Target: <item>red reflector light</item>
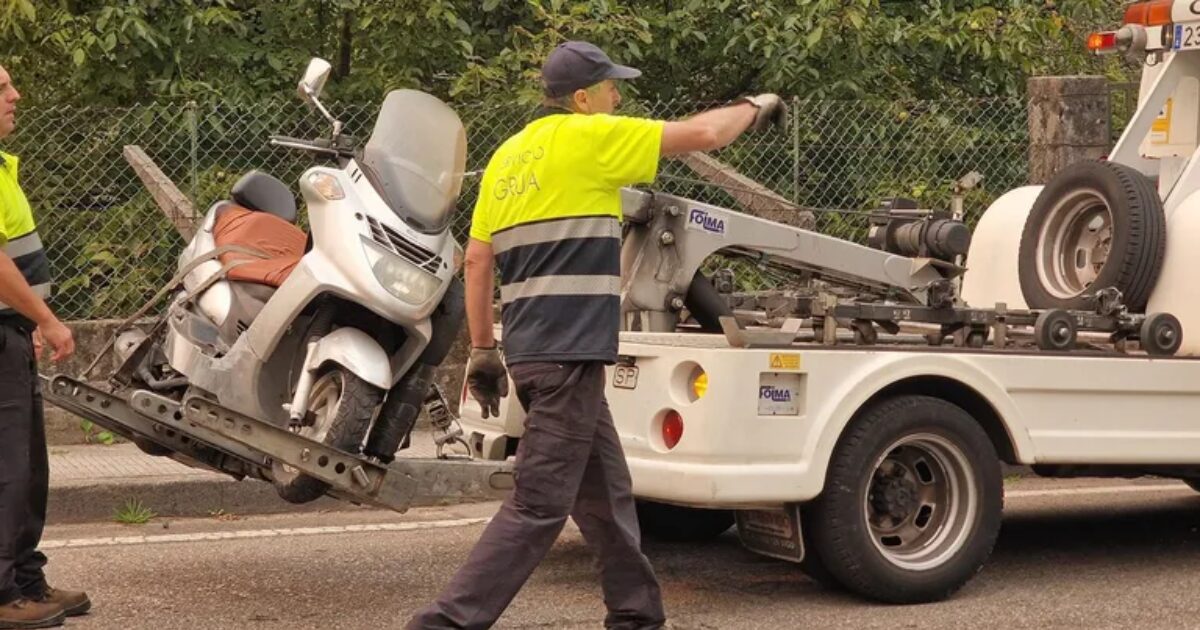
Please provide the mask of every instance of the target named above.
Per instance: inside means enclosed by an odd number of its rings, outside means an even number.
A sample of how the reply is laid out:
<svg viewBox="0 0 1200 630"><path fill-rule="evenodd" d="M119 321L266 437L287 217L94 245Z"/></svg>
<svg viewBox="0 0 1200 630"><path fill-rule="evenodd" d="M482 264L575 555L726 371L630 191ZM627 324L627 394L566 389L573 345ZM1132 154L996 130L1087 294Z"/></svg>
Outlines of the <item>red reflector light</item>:
<svg viewBox="0 0 1200 630"><path fill-rule="evenodd" d="M1101 52L1114 50L1117 46L1117 33L1111 32L1106 32L1092 33L1088 38L1087 45L1090 52Z"/></svg>
<svg viewBox="0 0 1200 630"><path fill-rule="evenodd" d="M667 412L663 419L662 428L662 435L664 443L667 449L673 449L679 442L682 436L684 428L682 417L677 411L672 410Z"/></svg>
<svg viewBox="0 0 1200 630"><path fill-rule="evenodd" d="M1171 23L1172 5L1174 0L1152 0L1131 5L1125 10L1124 24L1134 24L1146 26L1157 26Z"/></svg>

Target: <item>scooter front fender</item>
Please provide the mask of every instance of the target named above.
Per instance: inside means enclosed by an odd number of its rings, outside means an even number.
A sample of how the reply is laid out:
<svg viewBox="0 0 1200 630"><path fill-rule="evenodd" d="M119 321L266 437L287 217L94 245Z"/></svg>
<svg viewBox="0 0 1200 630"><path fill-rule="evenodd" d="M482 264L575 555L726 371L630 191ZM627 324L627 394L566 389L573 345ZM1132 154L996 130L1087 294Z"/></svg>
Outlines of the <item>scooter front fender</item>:
<svg viewBox="0 0 1200 630"><path fill-rule="evenodd" d="M339 328L318 340L308 362L307 369L315 372L327 363L335 363L367 382L385 391L391 388L393 381L389 358L381 346L365 332L354 328Z"/></svg>

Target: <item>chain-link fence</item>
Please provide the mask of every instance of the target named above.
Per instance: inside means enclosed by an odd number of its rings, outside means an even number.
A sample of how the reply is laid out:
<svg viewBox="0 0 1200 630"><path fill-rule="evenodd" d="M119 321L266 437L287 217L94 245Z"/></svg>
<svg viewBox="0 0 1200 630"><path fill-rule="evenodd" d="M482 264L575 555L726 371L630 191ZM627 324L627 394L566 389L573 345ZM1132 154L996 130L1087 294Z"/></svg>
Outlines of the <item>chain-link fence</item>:
<svg viewBox="0 0 1200 630"><path fill-rule="evenodd" d="M1140 84L1136 82L1114 82L1109 84L1109 135L1110 141L1113 145L1120 139L1125 127L1137 109Z"/></svg>
<svg viewBox="0 0 1200 630"><path fill-rule="evenodd" d="M48 108L21 112L16 133L4 147L22 158L21 180L37 214L57 285L53 306L66 319L118 318L132 313L172 275L182 242L121 155L124 145L140 145L194 202L199 213L226 194L241 173L256 167L292 184L313 161L310 155L268 145L268 134L315 137L327 129L320 117L295 101L242 106L153 105L129 108ZM892 195L914 198L925 207L948 209L953 181L974 170L984 176L984 186L968 193L964 203L971 220L996 196L1026 181L1027 117L1023 99L1002 99L905 102L791 100L792 127L785 133L749 136L714 156L798 206L815 211L820 231L860 241L865 233L867 212ZM468 171L481 170L498 144L521 128L533 114L527 107L457 105L469 133ZM734 198L676 161L666 160L654 188L735 208ZM333 106L349 133L363 139L370 134L376 107ZM706 104L676 102L630 105L630 113L677 118L705 108ZM461 197L454 233L464 240L479 179L472 177Z"/></svg>

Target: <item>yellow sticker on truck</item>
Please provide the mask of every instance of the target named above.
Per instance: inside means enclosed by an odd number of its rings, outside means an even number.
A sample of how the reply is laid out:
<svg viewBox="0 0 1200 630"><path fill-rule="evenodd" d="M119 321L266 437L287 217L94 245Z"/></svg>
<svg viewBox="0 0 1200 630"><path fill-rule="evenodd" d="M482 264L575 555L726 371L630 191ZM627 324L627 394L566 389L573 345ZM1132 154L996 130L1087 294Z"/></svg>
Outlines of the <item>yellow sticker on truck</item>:
<svg viewBox="0 0 1200 630"><path fill-rule="evenodd" d="M1171 124L1173 113L1173 98L1168 98L1165 105L1160 111L1159 116L1153 121L1150 134L1150 143L1161 145L1170 143L1170 136Z"/></svg>
<svg viewBox="0 0 1200 630"><path fill-rule="evenodd" d="M801 363L800 355L795 353L771 353L769 360L769 368L775 370L796 370L800 369Z"/></svg>

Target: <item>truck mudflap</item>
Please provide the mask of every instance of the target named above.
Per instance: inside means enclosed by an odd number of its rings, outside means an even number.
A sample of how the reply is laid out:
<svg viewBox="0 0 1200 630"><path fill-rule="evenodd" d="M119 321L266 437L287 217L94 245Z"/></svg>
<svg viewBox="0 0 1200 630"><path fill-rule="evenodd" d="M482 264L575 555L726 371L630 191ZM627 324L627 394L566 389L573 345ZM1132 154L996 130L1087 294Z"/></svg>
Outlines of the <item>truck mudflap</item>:
<svg viewBox="0 0 1200 630"><path fill-rule="evenodd" d="M416 501L443 501L502 498L514 486L512 463L457 459L401 458L388 465L352 455L259 420L235 412L196 395L185 399L182 404L145 390L135 390L126 399L67 376L41 377L45 400L124 437L171 452L173 458L193 466L198 465L241 478L248 475L261 476L259 471L273 460L284 462L330 485L330 494L343 500L404 512Z"/></svg>
<svg viewBox="0 0 1200 630"><path fill-rule="evenodd" d="M737 529L740 541L747 549L763 555L797 563L804 561L806 551L801 530L800 504L789 504L782 509L766 510L737 510L736 515Z"/></svg>

